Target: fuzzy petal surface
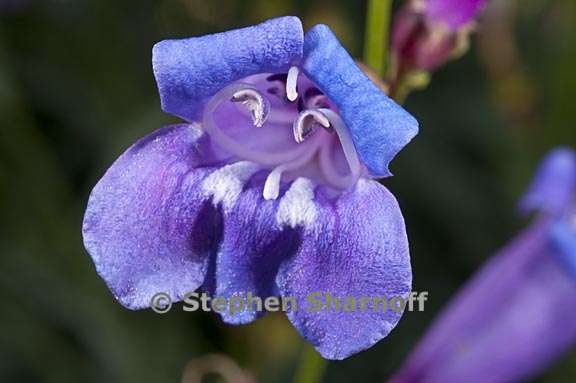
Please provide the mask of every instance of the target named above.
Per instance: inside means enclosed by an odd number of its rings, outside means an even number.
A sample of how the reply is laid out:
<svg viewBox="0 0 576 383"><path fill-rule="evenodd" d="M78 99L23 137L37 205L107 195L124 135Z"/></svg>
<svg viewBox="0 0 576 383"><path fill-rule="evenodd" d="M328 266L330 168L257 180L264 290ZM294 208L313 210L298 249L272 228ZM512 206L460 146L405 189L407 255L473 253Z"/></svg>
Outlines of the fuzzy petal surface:
<svg viewBox="0 0 576 383"><path fill-rule="evenodd" d="M94 188L90 196L83 224L84 243L93 260L97 270L118 300L127 308L138 309L148 307L153 295L160 292L168 293L174 301L181 299L184 294L199 287L204 281L209 256L212 252L220 224L219 214L200 191L198 186L210 168L195 169L210 156L205 137L199 129L192 125L176 125L161 129L141 139L118 158Z"/></svg>
<svg viewBox="0 0 576 383"><path fill-rule="evenodd" d="M286 71L290 65L300 61L302 56L303 36L302 24L297 17L289 16L269 20L257 25L215 34L179 40L165 40L156 44L153 49L153 67L160 95L163 110L189 121L199 120L205 102L218 91L233 82L256 73Z"/></svg>
<svg viewBox="0 0 576 383"><path fill-rule="evenodd" d="M351 133L352 139L360 158L373 176L384 177L392 175L387 166L400 150L409 143L418 132L418 122L410 114L388 97L363 73L340 43L327 25L317 25L305 34L304 49L304 71L320 88L336 106L340 115Z"/></svg>
<svg viewBox="0 0 576 383"><path fill-rule="evenodd" d="M395 327L402 314L391 310L373 310L372 306L360 311L359 302L356 311L338 312L324 309L318 310L308 300L311 293L343 297L352 296L359 300L363 297L405 297L411 289L411 271L407 238L403 219L396 200L388 190L374 181L360 180L354 191L341 195L335 202L325 198L321 190L316 192L315 201L316 211L310 211L303 217L302 207L312 209L312 205L298 205L303 193L294 201L292 215L288 214L284 226L298 228L302 231L301 244L297 253L281 265L277 280L281 295L295 297L298 303L298 310L288 312L289 319L300 333L327 359L342 359L370 347L383 338Z"/></svg>
<svg viewBox="0 0 576 383"><path fill-rule="evenodd" d="M234 206L230 211L224 213L224 233L223 240L218 252L215 271L216 287L215 295L230 298L235 296L247 302L246 298L249 293L254 297L265 298L278 295L275 279L281 262L294 255L298 248L300 241L298 232L289 228L281 229L277 227L275 219L279 201L267 201L262 197L263 179L257 179L244 190ZM222 314L223 320L228 323L235 324L247 323L262 315L265 311L258 311L256 302L235 313L226 312Z"/></svg>

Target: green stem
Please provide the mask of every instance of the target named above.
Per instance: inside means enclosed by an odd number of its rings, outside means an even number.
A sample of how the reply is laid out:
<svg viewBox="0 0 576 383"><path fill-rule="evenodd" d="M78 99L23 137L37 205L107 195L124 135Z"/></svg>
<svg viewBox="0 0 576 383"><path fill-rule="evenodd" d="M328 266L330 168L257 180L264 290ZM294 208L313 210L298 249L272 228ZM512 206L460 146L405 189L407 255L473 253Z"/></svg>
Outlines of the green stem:
<svg viewBox="0 0 576 383"><path fill-rule="evenodd" d="M373 69L381 76L384 76L387 63L388 40L391 9L392 0L368 0L367 17L365 36L365 43L364 62Z"/></svg>
<svg viewBox="0 0 576 383"><path fill-rule="evenodd" d="M319 383L322 379L325 369L327 365L327 361L320 356L309 344L305 344L295 376L294 383Z"/></svg>

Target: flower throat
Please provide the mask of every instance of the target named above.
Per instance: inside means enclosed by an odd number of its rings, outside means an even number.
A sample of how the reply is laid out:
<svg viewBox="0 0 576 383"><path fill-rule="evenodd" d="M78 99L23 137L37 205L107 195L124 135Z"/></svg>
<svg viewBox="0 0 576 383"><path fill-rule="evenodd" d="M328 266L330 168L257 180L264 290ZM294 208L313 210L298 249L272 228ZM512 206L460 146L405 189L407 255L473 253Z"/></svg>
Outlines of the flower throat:
<svg viewBox="0 0 576 383"><path fill-rule="evenodd" d="M319 185L324 185L336 191L343 191L353 186L362 173L363 169L348 131L332 103L314 83L294 65L286 73L260 74L247 77L220 90L207 104L203 116L203 126L214 142L233 156L238 161L249 161L258 164L261 168L270 170L263 189L263 198L271 200L278 198L281 180L289 182L299 177L309 178Z"/></svg>

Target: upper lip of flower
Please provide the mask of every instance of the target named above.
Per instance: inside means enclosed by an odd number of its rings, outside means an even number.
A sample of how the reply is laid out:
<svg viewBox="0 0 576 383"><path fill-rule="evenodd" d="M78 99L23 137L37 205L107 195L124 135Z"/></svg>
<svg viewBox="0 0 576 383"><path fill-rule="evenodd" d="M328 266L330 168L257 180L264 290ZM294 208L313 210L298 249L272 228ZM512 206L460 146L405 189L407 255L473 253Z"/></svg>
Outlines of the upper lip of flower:
<svg viewBox="0 0 576 383"><path fill-rule="evenodd" d="M297 80L299 72L312 81L327 98L336 114L331 114L331 126L337 125L345 127L351 142L344 144L341 132L337 132L341 142L346 147L345 154L351 167L356 165L351 152L352 147L370 176L379 177L389 176L388 163L418 132L418 123L412 116L385 95L358 67L327 26L318 24L304 35L300 20L295 17L282 17L259 25L225 33L182 40L167 40L156 44L153 50L153 66L164 110L189 121L206 120L205 111L214 95L232 84L259 73L286 74L286 96L289 101L298 100ZM263 126L268 112L266 103L262 102L263 93L236 95L238 101L241 97L254 114L254 126ZM309 112L300 119L296 119L295 134L298 140L307 133L313 114ZM316 114L316 121L322 125L323 118ZM335 121L338 117L342 120L341 124Z"/></svg>

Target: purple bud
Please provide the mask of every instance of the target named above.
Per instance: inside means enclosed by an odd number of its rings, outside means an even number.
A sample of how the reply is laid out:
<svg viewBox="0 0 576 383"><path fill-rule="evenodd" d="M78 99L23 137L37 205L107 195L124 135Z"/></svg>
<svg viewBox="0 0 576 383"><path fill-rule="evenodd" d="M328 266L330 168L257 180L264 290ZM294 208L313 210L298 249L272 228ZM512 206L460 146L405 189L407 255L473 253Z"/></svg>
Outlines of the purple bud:
<svg viewBox="0 0 576 383"><path fill-rule="evenodd" d="M400 73L413 69L432 71L448 61L458 50L461 37L470 31L469 26L485 4L485 0L430 0L426 1L415 0L407 2L395 17L392 35L392 51L394 52L397 68Z"/></svg>
<svg viewBox="0 0 576 383"><path fill-rule="evenodd" d="M483 7L486 3L486 0L429 0L424 2L425 12L426 16L430 21L443 24L453 31L456 31L473 21Z"/></svg>

